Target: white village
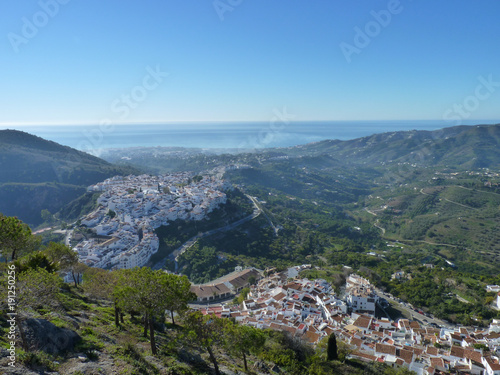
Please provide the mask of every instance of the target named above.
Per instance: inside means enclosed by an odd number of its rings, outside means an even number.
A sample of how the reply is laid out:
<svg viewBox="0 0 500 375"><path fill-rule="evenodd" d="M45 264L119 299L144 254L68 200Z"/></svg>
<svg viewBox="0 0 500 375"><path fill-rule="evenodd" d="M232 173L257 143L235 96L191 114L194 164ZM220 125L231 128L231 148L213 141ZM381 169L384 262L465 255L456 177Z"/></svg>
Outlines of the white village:
<svg viewBox="0 0 500 375"><path fill-rule="evenodd" d="M213 301L214 304L199 308L202 313L235 319L238 323L262 329L269 329L288 332L291 336L315 345L333 333L348 345L348 357L370 362L381 362L395 368L405 367L419 375L456 374L500 375L500 320L493 320L489 327L484 329L449 325L441 327L426 322L402 318L394 321L387 317L375 318L376 309L383 312L388 303L368 280L356 274L350 274L346 280L345 292L341 299L326 280L310 280L300 277L299 272L311 268L311 265L301 265L280 273L272 273L265 277L256 269L239 270L209 284L193 286L191 290L198 295L198 301ZM239 307L229 303L217 303L217 298L228 296L249 285L249 279L256 279L256 284L251 286L246 300ZM500 293L498 293L498 303L500 308Z"/></svg>
<svg viewBox="0 0 500 375"><path fill-rule="evenodd" d="M370 362L382 362L394 368L405 367L419 375L429 375L455 373L486 375L500 375L500 321L495 319L487 329L453 326L439 326L415 319L400 318L396 322L388 317L375 317L389 305L370 281L354 273L348 274L344 291L340 297L326 280L310 280L300 277L300 272L312 267L304 264L281 272L271 269L265 271L249 268L236 267L234 272L204 285L192 285L191 290L197 297L192 306L205 314L212 314L261 329L270 329L288 332L291 336L315 345L333 333L348 345L348 357ZM111 178L87 188L91 192L101 192L98 209L82 219L81 223L94 232L99 238L83 239L74 247L81 261L89 266L109 269L143 267L159 248L159 239L153 230L177 220L202 220L211 212L227 201L225 192L232 187L219 177L209 176L194 176L185 172L160 176L143 175ZM231 302L244 288L250 289L246 298L240 306ZM500 307L500 286L496 304Z"/></svg>
<svg viewBox="0 0 500 375"><path fill-rule="evenodd" d="M82 239L74 248L81 262L89 266L109 269L116 268L131 268L144 266L153 254L157 252L159 247L159 240L154 230L178 219L185 220L202 220L213 210L226 202L225 190L230 186L218 177L199 176L193 180L194 175L187 173L177 173L159 176L146 175L121 177L117 176L88 187L88 192L102 192L98 199L99 208L81 220L81 224L94 231L98 238Z"/></svg>

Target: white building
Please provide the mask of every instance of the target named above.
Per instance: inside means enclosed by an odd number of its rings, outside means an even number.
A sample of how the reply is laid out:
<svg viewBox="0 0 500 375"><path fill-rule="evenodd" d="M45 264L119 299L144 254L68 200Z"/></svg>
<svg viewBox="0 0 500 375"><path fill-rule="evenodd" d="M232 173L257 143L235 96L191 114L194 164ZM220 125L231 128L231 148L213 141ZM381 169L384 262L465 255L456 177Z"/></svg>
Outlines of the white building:
<svg viewBox="0 0 500 375"><path fill-rule="evenodd" d="M375 307L378 296L375 294L372 286L368 280L356 274L352 274L347 278L346 297L346 301L352 311L371 314L375 314Z"/></svg>
<svg viewBox="0 0 500 375"><path fill-rule="evenodd" d="M492 357L483 357L482 359L482 363L485 369L485 374L488 375L500 375L500 365L498 357L490 356Z"/></svg>

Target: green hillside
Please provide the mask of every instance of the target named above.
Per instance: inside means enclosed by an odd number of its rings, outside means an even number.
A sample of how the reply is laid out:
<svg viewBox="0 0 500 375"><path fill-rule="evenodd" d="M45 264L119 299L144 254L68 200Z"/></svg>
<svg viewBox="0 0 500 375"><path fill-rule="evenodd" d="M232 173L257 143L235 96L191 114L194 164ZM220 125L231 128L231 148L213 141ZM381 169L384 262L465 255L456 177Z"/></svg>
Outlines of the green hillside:
<svg viewBox="0 0 500 375"><path fill-rule="evenodd" d="M327 155L347 163L370 165L410 163L420 166L452 166L458 168L488 168L500 166L500 124L494 125L460 126L447 128L434 131L416 131L418 130L382 133L347 141L329 140L302 146L292 147L285 150L286 154L297 155Z"/></svg>
<svg viewBox="0 0 500 375"><path fill-rule="evenodd" d="M40 211L47 208L52 214L85 192L86 187L115 175L131 174L137 171L133 168L116 166L96 157L24 132L12 130L1 130L0 136L0 212L6 215L17 216L31 225L37 225L42 222Z"/></svg>

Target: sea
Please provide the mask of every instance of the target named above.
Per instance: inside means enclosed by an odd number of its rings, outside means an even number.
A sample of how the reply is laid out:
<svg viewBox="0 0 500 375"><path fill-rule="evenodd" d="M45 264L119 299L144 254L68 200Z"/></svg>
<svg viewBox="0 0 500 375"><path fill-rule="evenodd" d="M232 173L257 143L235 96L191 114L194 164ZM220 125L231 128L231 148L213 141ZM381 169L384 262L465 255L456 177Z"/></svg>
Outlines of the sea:
<svg viewBox="0 0 500 375"><path fill-rule="evenodd" d="M416 130L424 130L431 131L455 125L439 120L389 121L296 121L292 122L276 120L272 122L207 122L185 123L142 124L74 125L18 125L4 128L15 128L61 144L97 155L104 149L139 147L178 147L212 149L251 149L295 146L329 139L348 140L385 132ZM484 120L463 121L462 125L493 124L500 121Z"/></svg>

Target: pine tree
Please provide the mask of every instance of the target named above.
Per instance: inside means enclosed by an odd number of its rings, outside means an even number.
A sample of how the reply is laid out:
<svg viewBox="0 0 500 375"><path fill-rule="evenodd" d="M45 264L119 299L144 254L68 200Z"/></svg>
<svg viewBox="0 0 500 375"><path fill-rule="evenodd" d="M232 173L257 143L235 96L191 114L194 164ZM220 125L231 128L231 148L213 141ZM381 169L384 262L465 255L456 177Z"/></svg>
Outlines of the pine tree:
<svg viewBox="0 0 500 375"><path fill-rule="evenodd" d="M329 336L328 340L327 357L327 359L330 361L334 360L338 360L338 355L336 337L334 333L333 333Z"/></svg>

